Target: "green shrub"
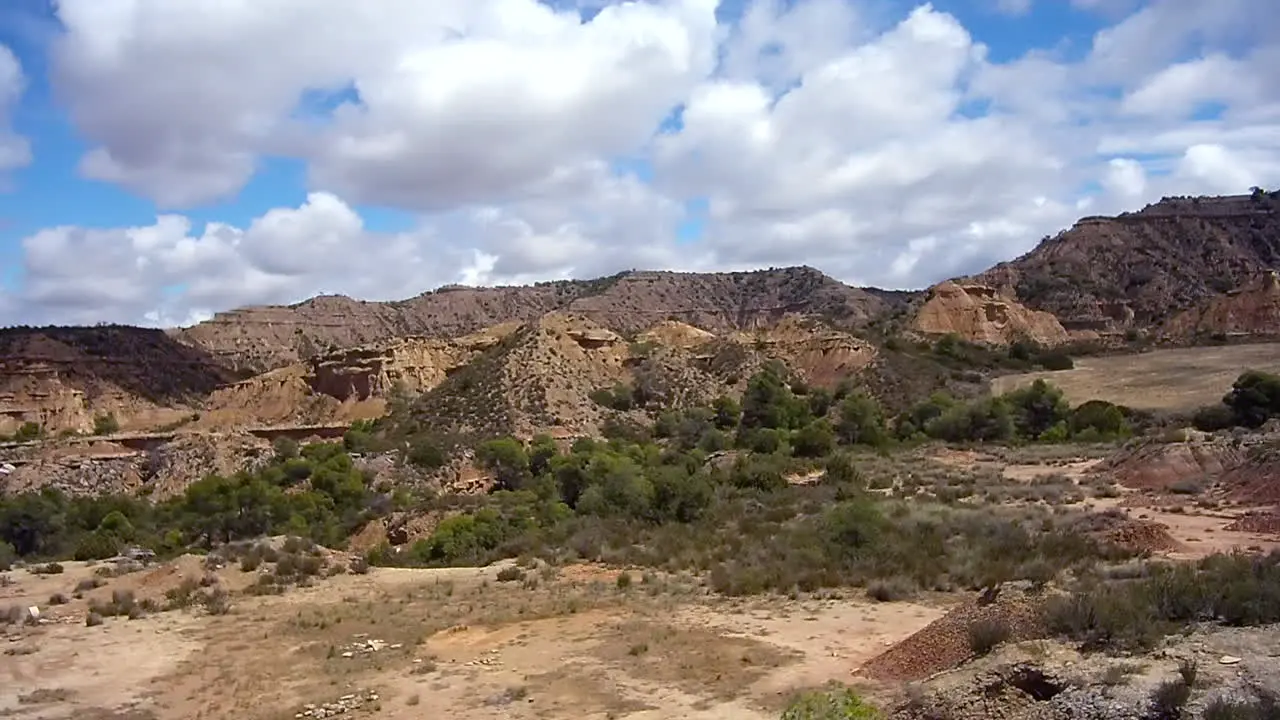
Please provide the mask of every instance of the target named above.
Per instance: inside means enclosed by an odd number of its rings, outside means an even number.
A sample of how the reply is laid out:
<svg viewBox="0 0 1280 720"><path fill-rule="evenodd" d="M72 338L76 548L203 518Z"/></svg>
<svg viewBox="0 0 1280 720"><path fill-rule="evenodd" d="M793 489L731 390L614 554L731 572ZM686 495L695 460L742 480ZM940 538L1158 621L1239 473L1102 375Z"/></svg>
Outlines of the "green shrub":
<svg viewBox="0 0 1280 720"><path fill-rule="evenodd" d="M113 557L120 553L120 542L116 537L104 532L96 531L83 537L73 553L73 558L79 561L98 560Z"/></svg>
<svg viewBox="0 0 1280 720"><path fill-rule="evenodd" d="M888 439L883 410L877 401L866 393L854 392L844 398L837 407L837 420L835 431L840 441L847 444L855 445L882 446Z"/></svg>
<svg viewBox="0 0 1280 720"><path fill-rule="evenodd" d="M894 577L874 580L867 586L866 593L868 597L878 602L890 602L906 600L915 595L917 589L911 580L901 577Z"/></svg>
<svg viewBox="0 0 1280 720"><path fill-rule="evenodd" d="M1233 413L1237 424L1252 428L1260 427L1269 419L1280 415L1280 376L1255 370L1248 370L1240 375L1235 382L1231 391L1223 398L1223 402Z"/></svg>
<svg viewBox="0 0 1280 720"><path fill-rule="evenodd" d="M1067 353L1060 351L1049 351L1039 355L1036 359L1036 362L1049 371L1057 371L1070 370L1074 368L1074 361Z"/></svg>
<svg viewBox="0 0 1280 720"><path fill-rule="evenodd" d="M816 458L828 455L835 446L836 436L829 422L824 419L820 419L812 422L795 432L792 437L791 444L794 454L799 457Z"/></svg>
<svg viewBox="0 0 1280 720"><path fill-rule="evenodd" d="M1213 432L1233 428L1236 424L1235 412L1228 406L1220 404L1199 408L1192 417L1192 424L1196 429L1206 432Z"/></svg>
<svg viewBox="0 0 1280 720"><path fill-rule="evenodd" d="M25 422L19 428L13 436L14 441L19 442L27 442L36 440L42 437L44 433L42 426L34 422Z"/></svg>
<svg viewBox="0 0 1280 720"><path fill-rule="evenodd" d="M525 574L519 567L511 566L500 569L496 576L497 581L502 582L514 582L523 580Z"/></svg>
<svg viewBox="0 0 1280 720"><path fill-rule="evenodd" d="M863 700L853 689L845 687L834 687L829 689L806 692L793 699L788 705L781 715L782 720L878 720L884 716L875 706Z"/></svg>
<svg viewBox="0 0 1280 720"><path fill-rule="evenodd" d="M1266 556L1253 556L1240 553L1210 556L1194 563L1152 567L1146 577L1081 589L1069 595L1052 599L1045 606L1044 622L1050 631L1082 642L1085 646L1097 649L1140 650L1150 648L1165 634L1180 626L1211 619L1233 626L1254 626L1280 622L1280 553L1274 552Z"/></svg>

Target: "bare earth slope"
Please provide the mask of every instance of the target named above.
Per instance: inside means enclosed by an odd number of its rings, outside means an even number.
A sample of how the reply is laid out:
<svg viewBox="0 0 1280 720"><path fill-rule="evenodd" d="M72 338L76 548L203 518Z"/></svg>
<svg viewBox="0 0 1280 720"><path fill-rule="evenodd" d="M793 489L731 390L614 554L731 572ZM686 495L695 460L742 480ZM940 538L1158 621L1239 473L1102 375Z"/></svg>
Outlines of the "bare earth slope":
<svg viewBox="0 0 1280 720"><path fill-rule="evenodd" d="M1028 255L998 265L974 277L974 282L1013 289L1018 299L1030 307L1054 313L1068 329L1119 330L1157 325L1179 311L1192 308L1209 298L1243 286L1268 269L1280 268L1280 198L1261 192L1255 196L1165 199L1140 211L1112 218L1096 217L1081 219L1070 229L1044 241Z"/></svg>
<svg viewBox="0 0 1280 720"><path fill-rule="evenodd" d="M770 326L787 313L818 315L843 328L861 327L888 310L898 296L891 293L876 293L845 285L812 268L796 267L752 272L723 273L630 272L594 280L558 282L511 288L446 288L394 303L363 302L344 297L324 296L291 306L251 307L217 315L213 320L174 333L181 340L206 349L230 366L262 371L286 365L322 352L398 337L454 337L506 322L529 322L555 309L580 315L617 332L628 334L647 329L664 320L677 320L714 332Z"/></svg>

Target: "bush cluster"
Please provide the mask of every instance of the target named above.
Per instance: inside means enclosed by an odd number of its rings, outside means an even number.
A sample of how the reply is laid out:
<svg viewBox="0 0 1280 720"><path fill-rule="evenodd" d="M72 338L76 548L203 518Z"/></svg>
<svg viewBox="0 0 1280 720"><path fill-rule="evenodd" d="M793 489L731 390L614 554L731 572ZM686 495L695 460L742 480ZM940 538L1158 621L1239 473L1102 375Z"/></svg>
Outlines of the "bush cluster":
<svg viewBox="0 0 1280 720"><path fill-rule="evenodd" d="M1272 418L1280 417L1280 376L1256 370L1247 370L1238 377L1232 388L1223 398L1220 404L1202 408L1195 413L1192 419L1193 425L1198 429L1211 432L1235 427L1258 428Z"/></svg>
<svg viewBox="0 0 1280 720"><path fill-rule="evenodd" d="M1255 626L1280 622L1280 551L1264 556L1236 553L1211 556L1195 563L1150 566L1144 576L1129 580L1115 580L1080 589L1070 594L1052 599L1046 605L1044 617L1046 627L1052 632L1080 642L1087 648L1113 650L1147 650L1173 629L1197 622L1216 622L1231 626Z"/></svg>
<svg viewBox="0 0 1280 720"><path fill-rule="evenodd" d="M341 443L315 443L292 452L282 446L269 464L255 472L243 471L229 477L212 475L191 484L181 496L158 504L127 496L69 497L53 488L0 498L0 563L10 553L23 558L68 557L89 561L114 556L131 543L145 546L167 555L192 546L207 547L274 534L299 535L329 546L341 546L350 533L372 518L389 511L405 498L373 490L368 477L356 469Z"/></svg>
<svg viewBox="0 0 1280 720"><path fill-rule="evenodd" d="M553 560L584 559L707 573L714 588L728 595L873 583L868 593L887 599L906 596L920 588L983 587L1005 579L1043 577L1044 570L1128 555L1094 541L1066 515L1054 516L1043 510L983 509L876 500L862 489L860 475L846 454L829 458L824 482L813 487L792 485L787 477L806 468L804 460L781 454L742 453L736 459L708 462L705 451L631 440L580 440L562 454L548 438L538 438L527 446L510 437L484 444L476 456L493 474L500 490L483 498L438 498L432 506L446 516L431 534L396 555L384 547L370 555L370 563L433 566L486 564L504 558L538 554Z"/></svg>

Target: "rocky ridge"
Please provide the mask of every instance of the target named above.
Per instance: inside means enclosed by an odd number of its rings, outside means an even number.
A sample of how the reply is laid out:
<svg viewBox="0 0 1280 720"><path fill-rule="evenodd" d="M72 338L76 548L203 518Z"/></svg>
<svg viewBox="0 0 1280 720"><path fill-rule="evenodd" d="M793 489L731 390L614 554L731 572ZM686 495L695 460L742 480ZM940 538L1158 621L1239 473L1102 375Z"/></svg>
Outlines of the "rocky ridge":
<svg viewBox="0 0 1280 720"><path fill-rule="evenodd" d="M1042 242L1029 253L972 277L970 281L1002 289L1032 309L1053 313L1067 330L1089 330L1114 333L1156 327L1178 313L1247 283L1264 270L1280 268L1280 195L1262 192L1239 196L1166 198L1139 211L1113 217L1084 217L1071 228Z"/></svg>
<svg viewBox="0 0 1280 720"><path fill-rule="evenodd" d="M579 315L627 337L671 319L717 333L770 327L788 313L819 316L844 329L862 327L905 299L901 294L878 292L848 286L808 266L778 269L735 273L629 272L592 280L561 281L522 287L488 288L445 287L404 301L377 303L332 296L319 297L291 306L251 307L216 315L212 320L173 333L175 338L209 352L231 367L259 372L292 364L333 350L404 337L453 338L506 322L526 323L553 311Z"/></svg>

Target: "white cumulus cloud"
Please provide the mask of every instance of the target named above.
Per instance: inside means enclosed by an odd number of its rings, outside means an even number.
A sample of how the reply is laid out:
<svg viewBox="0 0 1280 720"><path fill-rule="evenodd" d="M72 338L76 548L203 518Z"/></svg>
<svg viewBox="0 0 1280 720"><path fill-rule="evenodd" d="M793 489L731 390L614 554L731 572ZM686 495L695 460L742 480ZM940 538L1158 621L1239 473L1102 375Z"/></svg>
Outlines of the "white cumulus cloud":
<svg viewBox="0 0 1280 720"><path fill-rule="evenodd" d="M0 44L0 174L27 165L31 160L31 150L27 140L13 131L10 125L12 112L21 98L26 82L20 63L12 51L6 46Z"/></svg>
<svg viewBox="0 0 1280 720"><path fill-rule="evenodd" d="M999 60L961 19L929 3L891 11L874 0L639 0L634 2L503 0L273 0L255 3L212 0L61 0L50 81L89 147L79 170L154 200L162 214L134 228L54 227L25 238L22 281L0 299L0 322L121 320L152 323L186 322L239 304L294 301L322 292L378 299L410 296L445 282L484 284L599 275L633 267L708 270L808 263L850 282L917 288L1019 254L1083 214L1134 209L1165 194L1227 193L1280 184L1280 17L1259 11L1255 0L1072 0L1072 6L1105 23L1080 57L1055 44ZM302 163L311 184L305 203L263 211L244 226L194 223L190 209L238 194L262 164L278 157ZM367 206L399 208L418 218L412 230L372 232L360 212ZM13 107L22 76L10 54L0 53L0 120ZM989 8L1033 14L1042 3L1013 2Z"/></svg>

